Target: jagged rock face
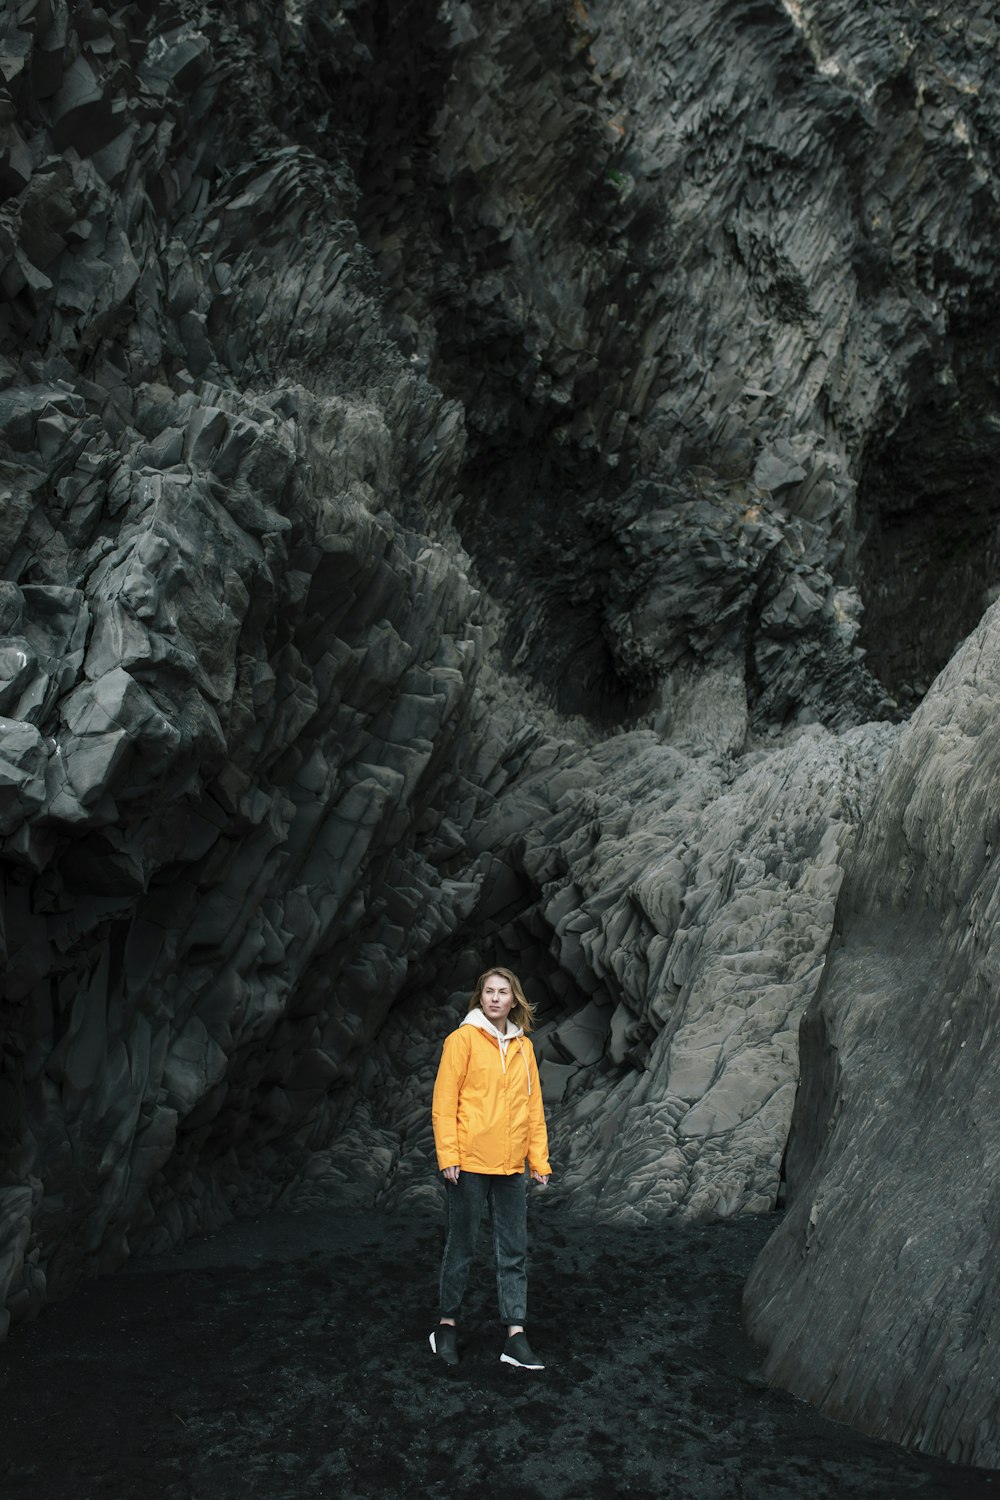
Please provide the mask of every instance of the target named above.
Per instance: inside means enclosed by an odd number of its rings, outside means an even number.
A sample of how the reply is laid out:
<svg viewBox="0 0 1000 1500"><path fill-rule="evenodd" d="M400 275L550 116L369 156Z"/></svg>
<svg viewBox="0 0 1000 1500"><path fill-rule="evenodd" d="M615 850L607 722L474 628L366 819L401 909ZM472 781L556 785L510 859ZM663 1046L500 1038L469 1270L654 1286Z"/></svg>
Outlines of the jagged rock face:
<svg viewBox="0 0 1000 1500"><path fill-rule="evenodd" d="M995 1168L1000 1132L994 1047L996 981L993 948L999 901L992 808L998 757L995 728L1000 687L1000 615L995 607L949 664L903 733L883 768L882 786L848 860L835 937L819 994L807 1012L802 1035L804 1074L788 1149L789 1212L755 1268L745 1295L750 1327L767 1346L767 1374L843 1421L949 1457L990 1467L1000 1465L995 1399L997 1321Z"/></svg>
<svg viewBox="0 0 1000 1500"><path fill-rule="evenodd" d="M673 1213L704 1219L772 1209L777 1200L796 1075L798 1017L817 986L840 882L839 842L859 817L894 729L871 726L838 739L816 727L788 748L747 757L737 773L666 746L652 733L623 736L521 779L470 832L482 885L468 921L487 951L510 956L545 1001L535 1043L545 1095L553 1114L553 1153L560 1166L551 1190L581 1213L654 1224ZM480 955L457 947L444 969L439 951L427 956L430 976L396 1007L369 1062L349 1136L313 1165L317 1180L296 1201L342 1179L362 1140L394 1168L382 1200L397 1206L427 1199L435 1162L426 1099L444 1031L460 1021Z"/></svg>
<svg viewBox="0 0 1000 1500"><path fill-rule="evenodd" d="M451 6L452 28L426 28L420 70L411 69L404 36L377 45L374 88L390 83L414 127L396 148L382 136L361 222L393 289L397 324L441 385L467 402L470 437L459 516L464 539L494 591L509 603L506 656L540 680L563 708L599 717L659 709L670 728L674 681L708 665L740 674L758 726L798 717L840 725L876 712L880 696L856 657L859 598L874 600L864 638L886 690L910 701L915 677L925 686L985 606L979 549L995 532L995 504L981 478L970 508L967 476L991 474L996 456L995 341L976 334L997 313L996 123L988 99L998 55L991 7L955 20L906 5L866 8L770 4L753 11L719 0L703 6L574 5L568 27L517 27L514 6L487 20L470 5ZM961 446L964 460L916 458L919 486L892 479L895 451L910 446L933 409L941 455ZM940 518L956 508L964 561L941 554ZM907 517L910 553L882 566ZM906 621L917 594L931 601L919 629Z"/></svg>
<svg viewBox="0 0 1000 1500"><path fill-rule="evenodd" d="M875 720L914 698L978 615L995 559L996 353L983 329L997 304L997 31L988 7L955 21L900 6L584 6L438 3L121 5L29 0L0 19L0 194L0 848L5 972L0 1042L0 1324L25 1317L83 1275L275 1199L417 1202L434 1195L427 1105L438 1045L485 962L512 963L541 1007L538 1037L563 1193L582 1208L631 1221L763 1211L776 1203L798 1069L797 1020L819 986L849 834L867 818L898 729ZM826 1085L806 1072L801 1109Z"/></svg>
<svg viewBox="0 0 1000 1500"><path fill-rule="evenodd" d="M482 646L460 553L442 545L462 451L462 412L412 370L382 333L370 272L350 221L351 179L259 122L241 138L253 95L267 100L280 30L156 26L156 13L38 7L6 20L18 110L9 148L26 179L6 212L19 237L6 269L3 561L4 642L2 800L6 980L3 1003L3 1157L0 1274L9 1317L19 1318L88 1270L117 1265L146 1227L170 1239L218 1218L248 1182L331 1134L339 1081L379 1025L412 958L460 919L467 893L436 871L461 833L442 819L450 798L469 816L480 790L461 781L456 740L477 754L471 691ZM517 751L509 742L481 753L484 776Z"/></svg>

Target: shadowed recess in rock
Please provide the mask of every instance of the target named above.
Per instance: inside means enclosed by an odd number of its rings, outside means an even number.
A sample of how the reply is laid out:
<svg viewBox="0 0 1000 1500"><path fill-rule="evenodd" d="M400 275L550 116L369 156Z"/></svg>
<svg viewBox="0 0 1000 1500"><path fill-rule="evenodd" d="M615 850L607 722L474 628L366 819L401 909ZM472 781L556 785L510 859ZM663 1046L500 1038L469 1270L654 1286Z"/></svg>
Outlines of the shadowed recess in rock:
<svg viewBox="0 0 1000 1500"><path fill-rule="evenodd" d="M873 670L902 706L912 707L1000 590L1000 367L997 355L1000 313L988 304L969 314L966 327L938 353L940 364L892 433L880 441L860 472L859 502L867 610L861 637Z"/></svg>

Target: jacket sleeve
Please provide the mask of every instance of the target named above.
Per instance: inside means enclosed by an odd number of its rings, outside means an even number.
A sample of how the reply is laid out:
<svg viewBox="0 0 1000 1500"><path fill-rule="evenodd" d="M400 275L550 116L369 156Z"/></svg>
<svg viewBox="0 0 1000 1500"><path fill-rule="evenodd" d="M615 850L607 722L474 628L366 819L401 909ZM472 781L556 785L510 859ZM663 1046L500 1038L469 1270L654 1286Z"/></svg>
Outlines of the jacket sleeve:
<svg viewBox="0 0 1000 1500"><path fill-rule="evenodd" d="M528 1164L530 1169L546 1176L550 1176L552 1171L548 1157L548 1142L539 1075L533 1047L529 1043L528 1050L531 1091L529 1102L529 1127Z"/></svg>
<svg viewBox="0 0 1000 1500"><path fill-rule="evenodd" d="M459 1028L445 1039L434 1087L432 1109L433 1128L438 1165L441 1170L451 1166L461 1165L458 1144L458 1116L459 1094L468 1068L469 1052L468 1038L463 1035L463 1029Z"/></svg>

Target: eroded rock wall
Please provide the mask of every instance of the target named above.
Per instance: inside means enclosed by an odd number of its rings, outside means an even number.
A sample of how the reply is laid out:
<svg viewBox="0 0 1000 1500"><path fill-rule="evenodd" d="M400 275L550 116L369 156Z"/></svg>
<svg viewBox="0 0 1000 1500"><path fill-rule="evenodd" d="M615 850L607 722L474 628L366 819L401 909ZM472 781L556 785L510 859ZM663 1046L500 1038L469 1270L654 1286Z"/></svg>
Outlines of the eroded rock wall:
<svg viewBox="0 0 1000 1500"><path fill-rule="evenodd" d="M565 709L612 721L646 711L677 737L676 693L709 670L734 677L758 727L807 718L838 726L880 713L880 692L857 657L858 629L889 695L911 704L989 603L978 563L995 530L995 343L987 332L997 319L997 131L990 99L998 65L995 18L986 4L959 15L903 3L873 6L596 4L572 6L561 28L548 5L519 27L516 7L451 6L452 26L422 32L419 72L397 59L406 42L371 38L379 68L413 130L381 144L361 222L388 284L400 338L467 407L469 436L459 523L484 580L510 606L503 650ZM916 435L920 450L904 482L900 469Z"/></svg>
<svg viewBox="0 0 1000 1500"><path fill-rule="evenodd" d="M40 4L5 18L14 119L8 125L4 339L2 796L4 953L0 1270L6 1325L89 1271L121 1263L132 1236L154 1244L216 1221L259 1181L264 1200L334 1127L338 1082L379 1027L411 960L460 920L469 893L437 868L517 740L477 753L471 694L483 647L467 573L448 524L463 441L463 414L411 368L383 333L371 270L350 218L355 194L347 171L284 136L267 112L294 92L298 32L280 13L188 14L131 6L114 13ZM458 742L479 766L478 784L461 779Z"/></svg>
<svg viewBox="0 0 1000 1500"><path fill-rule="evenodd" d="M678 752L650 732L619 736L520 778L468 832L481 885L457 944L429 955L379 1036L352 1117L349 1136L313 1165L313 1184L294 1191L304 1203L347 1176L365 1141L378 1170L365 1176L365 1187L393 1205L434 1197L434 1159L427 1100L443 1032L459 1023L485 952L506 955L541 1002L541 1024L534 1036L559 1168L550 1191L582 1214L653 1224L675 1213L698 1220L772 1210L780 1197L784 1151L797 1077L798 1019L818 985L841 878L840 842L860 819L895 729L870 725L839 738L815 726L785 748L746 757L738 769Z"/></svg>
<svg viewBox="0 0 1000 1500"><path fill-rule="evenodd" d="M766 1373L842 1421L958 1461L1000 1467L995 1395L998 1090L995 1065L998 891L993 793L998 772L997 712L1000 689L1000 616L995 606L946 668L888 756L880 788L848 861L835 936L821 986L802 1027L803 1076L788 1149L789 1212L755 1267L745 1294L750 1328L767 1347Z"/></svg>
<svg viewBox="0 0 1000 1500"><path fill-rule="evenodd" d="M765 1211L777 1201L798 1069L797 1019L818 991L851 831L865 828L898 728L874 721L913 701L979 613L994 578L997 258L997 30L988 6L958 17L904 5L537 6L362 2L90 5L30 0L0 17L0 287L0 859L5 977L0 1016L0 1324L26 1316L87 1273L272 1201L419 1201L435 1194L427 1107L438 1045L484 962L513 963L536 1000L562 1192L582 1209L631 1221ZM799 1117L828 1085L809 1057Z"/></svg>

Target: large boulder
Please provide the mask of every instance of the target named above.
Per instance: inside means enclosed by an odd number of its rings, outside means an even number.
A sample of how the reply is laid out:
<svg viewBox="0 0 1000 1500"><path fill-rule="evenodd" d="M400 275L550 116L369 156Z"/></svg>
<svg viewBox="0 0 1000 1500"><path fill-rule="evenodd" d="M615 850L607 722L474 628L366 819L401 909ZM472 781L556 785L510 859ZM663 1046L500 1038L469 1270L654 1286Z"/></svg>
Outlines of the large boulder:
<svg viewBox="0 0 1000 1500"><path fill-rule="evenodd" d="M825 976L802 1027L802 1075L787 1154L789 1210L758 1260L745 1291L749 1329L766 1347L765 1375L853 1426L963 1462L1000 1467L995 1352L1000 1335L996 1266L1000 1247L997 1172L1000 1147L995 935L1000 915L1000 872L995 793L1000 771L1000 609L994 607L945 669L891 751L849 859Z"/></svg>

